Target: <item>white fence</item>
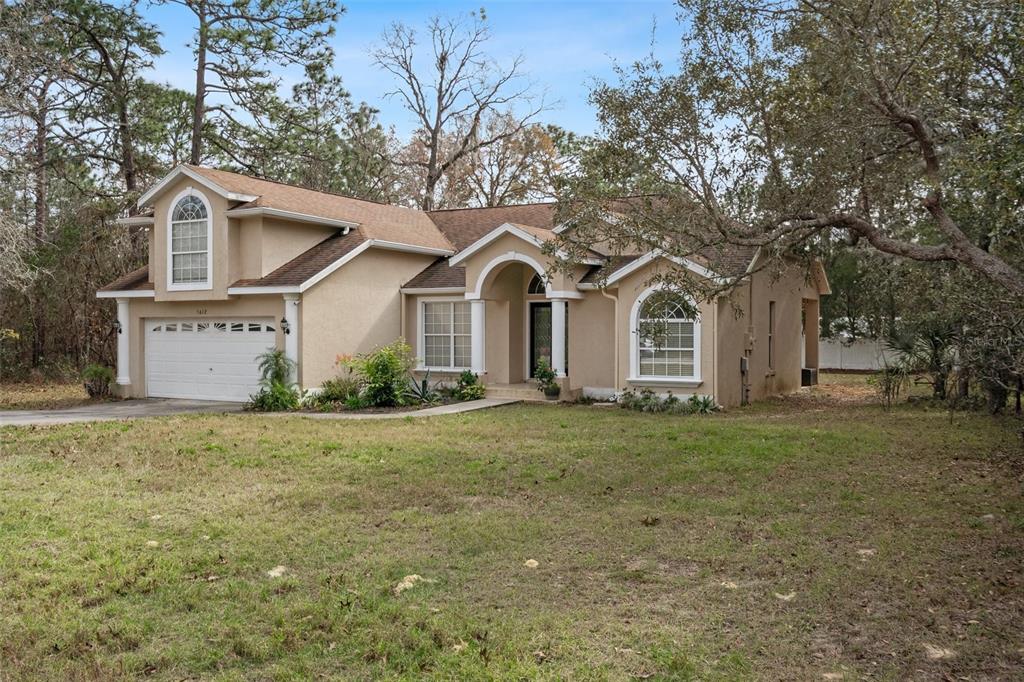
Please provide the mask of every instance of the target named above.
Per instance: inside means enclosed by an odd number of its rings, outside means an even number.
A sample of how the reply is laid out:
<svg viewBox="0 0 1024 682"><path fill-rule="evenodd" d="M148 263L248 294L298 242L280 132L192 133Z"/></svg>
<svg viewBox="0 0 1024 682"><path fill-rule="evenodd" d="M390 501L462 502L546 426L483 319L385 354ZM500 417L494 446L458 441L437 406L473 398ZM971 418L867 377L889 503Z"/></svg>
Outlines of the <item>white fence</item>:
<svg viewBox="0 0 1024 682"><path fill-rule="evenodd" d="M819 344L819 367L824 370L877 370L882 368L886 362L892 363L895 359L895 354L885 349L882 343L876 340L860 339L848 344L834 339L820 339Z"/></svg>

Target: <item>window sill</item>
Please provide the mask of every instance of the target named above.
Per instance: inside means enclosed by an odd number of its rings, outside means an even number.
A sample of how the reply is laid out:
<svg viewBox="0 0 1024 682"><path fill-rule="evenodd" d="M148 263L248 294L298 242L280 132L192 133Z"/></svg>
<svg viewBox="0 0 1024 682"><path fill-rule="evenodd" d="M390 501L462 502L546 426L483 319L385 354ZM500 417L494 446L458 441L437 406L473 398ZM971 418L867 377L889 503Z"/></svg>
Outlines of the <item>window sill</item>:
<svg viewBox="0 0 1024 682"><path fill-rule="evenodd" d="M168 292L181 291L208 291L212 290L212 286L208 283L205 282L201 283L179 284L168 284L166 289Z"/></svg>
<svg viewBox="0 0 1024 682"><path fill-rule="evenodd" d="M420 372L427 372L427 371L439 373L449 373L460 374L465 371L469 371L472 369L468 367L444 367L422 366L417 366L413 371Z"/></svg>
<svg viewBox="0 0 1024 682"><path fill-rule="evenodd" d="M701 386L704 382L698 377L687 378L671 377L638 377L635 376L626 378L629 383L640 384L665 385L689 388L695 388Z"/></svg>

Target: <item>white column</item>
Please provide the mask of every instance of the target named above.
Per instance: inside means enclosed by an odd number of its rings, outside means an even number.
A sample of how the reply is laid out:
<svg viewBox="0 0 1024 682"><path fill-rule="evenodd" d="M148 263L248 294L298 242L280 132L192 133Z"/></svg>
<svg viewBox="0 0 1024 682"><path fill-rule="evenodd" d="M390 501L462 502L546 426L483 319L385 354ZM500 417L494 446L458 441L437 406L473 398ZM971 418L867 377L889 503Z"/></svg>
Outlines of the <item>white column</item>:
<svg viewBox="0 0 1024 682"><path fill-rule="evenodd" d="M117 298L117 316L118 328L117 351L117 371L116 384L121 385L127 385L131 384L130 373L130 338L129 299L125 298Z"/></svg>
<svg viewBox="0 0 1024 682"><path fill-rule="evenodd" d="M291 379L298 382L299 358L299 317L298 313L300 296L297 294L284 294L284 318L287 323L287 327L290 332L284 335L285 353L286 357L295 365L295 374Z"/></svg>
<svg viewBox="0 0 1024 682"><path fill-rule="evenodd" d="M552 368L559 377L566 377L566 350L565 343L566 339L567 299L552 299L552 342L551 346L552 360Z"/></svg>
<svg viewBox="0 0 1024 682"><path fill-rule="evenodd" d="M480 375L485 374L485 311L486 301L482 299L470 300L471 312L471 368L474 373Z"/></svg>

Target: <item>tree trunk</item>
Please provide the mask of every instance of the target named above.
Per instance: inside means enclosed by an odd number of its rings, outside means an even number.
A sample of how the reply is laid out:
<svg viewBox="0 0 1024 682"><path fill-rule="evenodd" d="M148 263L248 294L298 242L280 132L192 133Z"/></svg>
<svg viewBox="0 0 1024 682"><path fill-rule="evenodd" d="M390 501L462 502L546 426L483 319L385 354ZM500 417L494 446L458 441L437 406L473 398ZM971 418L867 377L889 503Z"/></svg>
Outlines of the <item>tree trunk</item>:
<svg viewBox="0 0 1024 682"><path fill-rule="evenodd" d="M421 209L425 211L433 210L435 201L434 197L439 178L429 172L425 180L424 193L421 202Z"/></svg>
<svg viewBox="0 0 1024 682"><path fill-rule="evenodd" d="M190 162L195 165L199 165L202 158L202 136L205 117L205 100L206 88L205 81L207 34L207 29L205 12L200 5L199 12L199 28L196 55L197 59L193 117Z"/></svg>
<svg viewBox="0 0 1024 682"><path fill-rule="evenodd" d="M122 173L127 193L132 196L137 190L137 175L134 151L134 143L129 122L127 85L122 83L119 89L121 90L118 105L118 123L120 136Z"/></svg>
<svg viewBox="0 0 1024 682"><path fill-rule="evenodd" d="M36 248L40 248L47 238L48 206L47 142L48 107L47 102L48 84L44 84L37 97L37 109L35 119L36 128L33 146L34 176L34 222L33 226ZM31 367L38 367L44 355L46 332L45 307L40 300L39 292L35 291L30 297L33 313L33 335L31 351Z"/></svg>

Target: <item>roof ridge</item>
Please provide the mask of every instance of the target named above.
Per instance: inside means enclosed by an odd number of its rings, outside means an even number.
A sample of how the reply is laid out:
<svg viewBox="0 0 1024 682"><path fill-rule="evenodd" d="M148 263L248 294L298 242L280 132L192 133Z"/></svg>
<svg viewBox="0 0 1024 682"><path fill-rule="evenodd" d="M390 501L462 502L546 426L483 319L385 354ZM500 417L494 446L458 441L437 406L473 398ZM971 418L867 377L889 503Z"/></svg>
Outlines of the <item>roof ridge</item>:
<svg viewBox="0 0 1024 682"><path fill-rule="evenodd" d="M277 180L256 175L252 175L235 171L188 163L182 164L190 168L202 170L211 170L217 172L230 174L245 178L326 195L393 208L397 208L422 213L429 213L420 209L373 199L368 199L338 192L315 189L304 185Z"/></svg>
<svg viewBox="0 0 1024 682"><path fill-rule="evenodd" d="M551 205L558 204L557 200L528 202L495 206L464 207L433 209L424 212L428 214L447 212L475 210L488 210L514 208L518 208L528 206Z"/></svg>

